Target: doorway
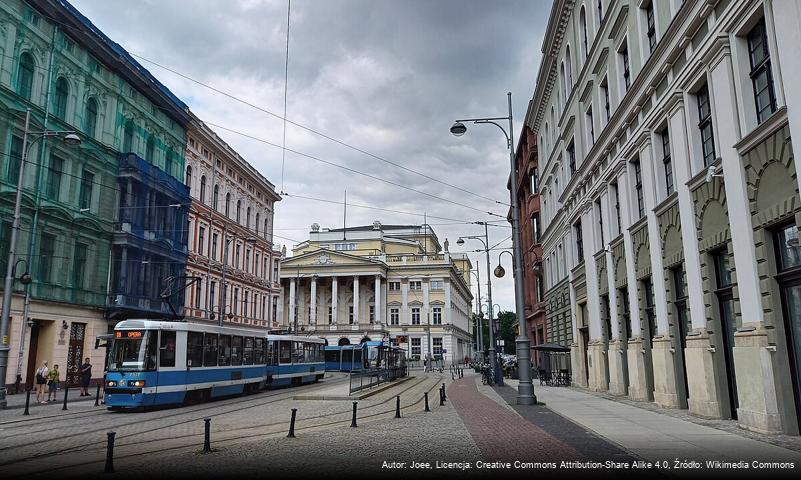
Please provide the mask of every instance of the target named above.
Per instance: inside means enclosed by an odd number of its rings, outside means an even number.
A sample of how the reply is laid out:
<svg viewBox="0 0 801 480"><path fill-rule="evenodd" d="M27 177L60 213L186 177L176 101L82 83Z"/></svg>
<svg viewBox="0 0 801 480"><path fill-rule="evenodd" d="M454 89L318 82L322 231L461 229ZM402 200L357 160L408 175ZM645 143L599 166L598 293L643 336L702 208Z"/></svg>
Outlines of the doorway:
<svg viewBox="0 0 801 480"><path fill-rule="evenodd" d="M37 359L39 334L40 332L40 323L34 320L30 330L30 335L27 359L25 387L28 388L33 388L35 377L35 372L38 367L36 363Z"/></svg>
<svg viewBox="0 0 801 480"><path fill-rule="evenodd" d="M801 431L801 266L801 248L798 241L799 237L798 227L791 223L781 227L774 232L774 246L776 254L778 276L776 278L779 284L788 354L792 387L798 427Z"/></svg>
<svg viewBox="0 0 801 480"><path fill-rule="evenodd" d="M589 386L589 370L588 353L589 335L589 331L588 327L584 327L580 329L581 341L581 351L583 358L584 372L584 376L585 386Z"/></svg>

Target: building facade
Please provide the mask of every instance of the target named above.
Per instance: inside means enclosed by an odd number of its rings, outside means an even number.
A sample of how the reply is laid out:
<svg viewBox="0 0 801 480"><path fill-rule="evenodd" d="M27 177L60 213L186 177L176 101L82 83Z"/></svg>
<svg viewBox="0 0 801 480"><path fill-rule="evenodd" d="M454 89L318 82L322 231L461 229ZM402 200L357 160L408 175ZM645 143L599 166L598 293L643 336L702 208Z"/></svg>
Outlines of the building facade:
<svg viewBox="0 0 801 480"><path fill-rule="evenodd" d="M125 119L136 117L156 138L154 149L160 149L161 143L182 147L181 104L131 57L64 0L17 1L11 0L0 3L0 144L3 154L0 158L0 268L6 272L17 181L21 167L26 111L31 110L30 132L74 130L81 139L80 146L68 146L57 136L28 135L28 155L23 170L22 222L17 243L15 291L12 299L7 383L32 383L34 371L45 360L60 366L69 385L78 382L77 368L84 357L91 357L95 376L101 377L105 351L92 349L95 334L108 332L106 314L111 252L118 223L118 175L124 152L137 150L124 148ZM22 272L30 273L32 281L26 288L19 281ZM176 173L182 172L181 159L175 159ZM25 292L29 293L29 305L25 307Z"/></svg>
<svg viewBox="0 0 801 480"><path fill-rule="evenodd" d="M339 229L322 229L314 223L309 240L293 248L293 256L282 261L281 280L284 293L282 323L287 329L292 329L297 318L297 330L321 337L330 345L357 344L365 340L388 340L407 350L407 358L421 359L440 356L447 361L472 356L471 326L470 260L464 255L449 254L446 239L444 252L434 231L428 225L383 225L377 221L372 225Z"/></svg>
<svg viewBox="0 0 801 480"><path fill-rule="evenodd" d="M759 431L798 434L801 415L801 325L798 226L801 221L798 175L791 139L801 135L801 85L795 80L801 73L800 35L797 23L801 10L797 2L734 0L683 1L557 0L551 12L535 94L526 122L538 138L543 225L543 249L546 298L562 298L561 307L548 310L548 317L567 312L573 322L572 367L575 384L689 412L702 417L735 419L743 427Z"/></svg>
<svg viewBox="0 0 801 480"><path fill-rule="evenodd" d="M188 224L189 234L189 256L187 274L193 281L185 296L186 318L194 321L229 322L270 329L278 329L278 310L280 299L280 284L279 279L281 252L274 250L273 237L274 205L281 199L270 182L200 120L195 119L188 133L186 156L185 183L189 187L192 199Z"/></svg>
<svg viewBox="0 0 801 480"><path fill-rule="evenodd" d="M539 186L539 176L536 135L525 125L520 135L516 151L516 162L518 202L520 209L521 247L523 255L525 286L525 315L528 335L532 347L547 342L570 344L569 339L551 338L546 323L543 281L541 276L542 264L541 228ZM535 366L541 364L542 357L533 350L531 357Z"/></svg>

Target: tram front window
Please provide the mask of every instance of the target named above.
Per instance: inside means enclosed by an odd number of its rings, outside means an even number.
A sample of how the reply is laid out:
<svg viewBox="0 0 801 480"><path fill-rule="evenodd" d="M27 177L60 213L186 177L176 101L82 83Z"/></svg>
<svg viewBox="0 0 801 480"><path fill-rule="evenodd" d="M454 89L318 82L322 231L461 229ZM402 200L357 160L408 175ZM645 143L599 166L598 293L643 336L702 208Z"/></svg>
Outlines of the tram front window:
<svg viewBox="0 0 801 480"><path fill-rule="evenodd" d="M156 370L158 331L141 331L123 330L115 332L115 337L109 352L108 363L108 370Z"/></svg>

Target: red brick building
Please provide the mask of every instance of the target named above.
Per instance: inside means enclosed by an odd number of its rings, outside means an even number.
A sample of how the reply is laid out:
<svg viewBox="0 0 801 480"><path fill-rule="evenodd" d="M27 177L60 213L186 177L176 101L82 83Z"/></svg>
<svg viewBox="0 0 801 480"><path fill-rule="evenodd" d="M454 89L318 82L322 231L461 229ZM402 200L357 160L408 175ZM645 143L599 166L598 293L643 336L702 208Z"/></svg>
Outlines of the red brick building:
<svg viewBox="0 0 801 480"><path fill-rule="evenodd" d="M546 342L545 306L541 273L542 247L540 243L540 198L538 188L538 157L536 136L526 125L520 135L516 151L516 167L518 198L520 209L520 221L525 283L525 312L527 331L532 347ZM539 357L532 351L532 363L539 365Z"/></svg>

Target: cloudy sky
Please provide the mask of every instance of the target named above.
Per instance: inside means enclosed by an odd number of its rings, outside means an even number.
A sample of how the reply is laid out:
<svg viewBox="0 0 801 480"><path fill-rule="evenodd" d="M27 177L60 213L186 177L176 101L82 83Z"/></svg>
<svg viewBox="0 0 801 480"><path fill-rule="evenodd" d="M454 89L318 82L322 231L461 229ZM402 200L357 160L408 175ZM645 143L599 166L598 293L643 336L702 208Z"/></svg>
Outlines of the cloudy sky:
<svg viewBox="0 0 801 480"><path fill-rule="evenodd" d="M512 91L516 142L534 85L551 2L528 0L483 1L475 0L292 0L291 10L287 106L287 119L389 161L491 199L508 202L509 159L502 134L492 125L470 125L468 133L459 139L448 132L455 117L507 116L506 91ZM287 151L282 164L282 150L256 139L281 145L283 121L142 60L144 65L187 104L220 135L281 190L290 194L276 207L276 243L291 245L307 238L311 223L332 228L342 227L343 205L291 197L298 195L341 202L347 189L348 203L420 214L416 216L354 207L347 208L348 226L381 223L423 223L423 212L442 242L448 237L452 253L480 248L479 241L456 246L459 235L483 235L483 227L458 222L497 220L482 211L505 215L507 207L419 176L298 127L287 124L286 148L433 195L414 192ZM108 35L131 52L274 113L283 116L287 0L72 0L73 4ZM510 274L493 282L494 301L504 309L514 309L513 285ZM511 229L505 222L490 229L490 243L510 247ZM469 252L474 265L485 265L484 253ZM511 273L509 254L502 261Z"/></svg>

